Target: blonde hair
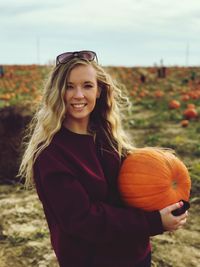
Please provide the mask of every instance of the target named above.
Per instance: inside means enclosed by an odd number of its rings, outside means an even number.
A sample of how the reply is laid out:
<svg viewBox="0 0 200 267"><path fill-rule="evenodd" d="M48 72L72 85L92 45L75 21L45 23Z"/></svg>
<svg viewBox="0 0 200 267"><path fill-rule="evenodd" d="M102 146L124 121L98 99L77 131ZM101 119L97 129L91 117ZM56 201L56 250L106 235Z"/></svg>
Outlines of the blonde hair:
<svg viewBox="0 0 200 267"><path fill-rule="evenodd" d="M122 127L122 120L120 114L122 108L127 107L128 102L128 98L122 95L122 92L112 79L110 75L99 65L94 61L87 61L75 58L64 64L60 64L53 68L45 85L42 100L40 105L27 129L28 131L25 138L28 138L28 142L24 142L25 150L19 170L18 176L25 179L25 187L33 186L33 166L35 161L38 156L50 143L53 137L60 129L65 116L66 111L64 97L67 86L66 85L71 70L79 65L86 65L91 64L96 71L97 77L97 82L98 86L101 90L101 95L97 102L95 107L90 116L90 124L91 130L96 130L101 132L107 140L111 147L118 153L120 157L127 154L133 147L127 135Z"/></svg>

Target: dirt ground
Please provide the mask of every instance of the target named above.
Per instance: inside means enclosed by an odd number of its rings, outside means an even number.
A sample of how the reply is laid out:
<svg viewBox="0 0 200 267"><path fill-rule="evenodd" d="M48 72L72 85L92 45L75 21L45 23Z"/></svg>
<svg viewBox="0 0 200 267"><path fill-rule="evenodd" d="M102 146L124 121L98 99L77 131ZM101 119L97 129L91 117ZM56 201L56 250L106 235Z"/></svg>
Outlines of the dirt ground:
<svg viewBox="0 0 200 267"><path fill-rule="evenodd" d="M51 249L48 231L42 208L35 191L25 191L19 186L14 186L0 185L0 212L1 216L0 225L0 267L30 267L34 266L41 267L58 267L53 251ZM191 201L191 207L187 224L184 228L173 233L167 233L152 238L153 258L152 267L196 267L200 266L200 219L199 215L200 211L200 198L193 198Z"/></svg>

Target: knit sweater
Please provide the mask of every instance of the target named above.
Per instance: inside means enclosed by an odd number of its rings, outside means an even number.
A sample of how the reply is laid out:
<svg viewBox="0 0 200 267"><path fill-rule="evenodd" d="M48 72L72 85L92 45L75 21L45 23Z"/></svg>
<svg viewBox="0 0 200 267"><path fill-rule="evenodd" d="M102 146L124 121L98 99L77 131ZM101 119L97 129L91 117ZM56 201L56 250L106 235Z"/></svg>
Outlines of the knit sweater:
<svg viewBox="0 0 200 267"><path fill-rule="evenodd" d="M44 211L50 232L51 242L59 263L60 267L134 267L135 264L143 260L150 250L149 237L164 232L159 211L147 212L131 207L126 207L121 200L117 185L117 179L121 163L118 155L104 143L98 133L95 142L93 136L74 133L63 127L54 136L49 146L41 152L34 165L34 179L38 195L43 205Z"/></svg>

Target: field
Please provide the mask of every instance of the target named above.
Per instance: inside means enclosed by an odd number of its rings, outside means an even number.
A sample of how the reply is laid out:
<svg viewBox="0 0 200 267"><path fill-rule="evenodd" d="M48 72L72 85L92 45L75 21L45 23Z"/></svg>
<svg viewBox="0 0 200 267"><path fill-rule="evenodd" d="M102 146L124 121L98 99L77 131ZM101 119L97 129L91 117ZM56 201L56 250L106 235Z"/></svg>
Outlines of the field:
<svg viewBox="0 0 200 267"><path fill-rule="evenodd" d="M200 226L199 209L200 199L199 194L200 188L200 67L166 67L151 67L147 68L139 67L130 68L122 67L106 67L114 79L125 85L124 92L129 96L131 103L131 108L125 111L124 125L131 135L136 147L151 146L160 146L174 149L179 158L183 161L188 168L192 182L192 186L190 202L191 206L187 224L184 228L173 233L168 233L152 238L153 256L152 267L198 267L200 262ZM44 80L51 67L33 65L29 66L4 66L4 76L0 78L0 175L0 212L1 216L0 227L0 267L29 267L33 266L44 267L58 267L53 252L51 251L48 232L41 205L34 190L25 191L21 185L15 184L14 179L18 166L20 142L23 128L31 117L40 100ZM18 123L19 119L23 122Z"/></svg>

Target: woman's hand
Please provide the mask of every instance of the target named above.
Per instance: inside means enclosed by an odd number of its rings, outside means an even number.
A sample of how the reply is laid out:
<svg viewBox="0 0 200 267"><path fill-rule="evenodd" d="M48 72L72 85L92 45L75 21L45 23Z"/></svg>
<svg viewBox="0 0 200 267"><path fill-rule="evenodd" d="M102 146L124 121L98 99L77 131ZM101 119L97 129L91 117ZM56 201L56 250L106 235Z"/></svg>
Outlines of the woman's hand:
<svg viewBox="0 0 200 267"><path fill-rule="evenodd" d="M165 209L160 210L161 218L164 230L167 231L173 231L179 229L185 224L187 219L188 213L187 211L184 213L178 216L174 216L171 212L174 210L183 206L183 202L181 200L180 202L173 204L164 208Z"/></svg>

